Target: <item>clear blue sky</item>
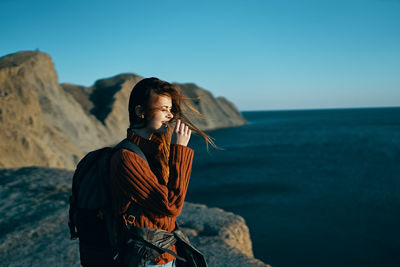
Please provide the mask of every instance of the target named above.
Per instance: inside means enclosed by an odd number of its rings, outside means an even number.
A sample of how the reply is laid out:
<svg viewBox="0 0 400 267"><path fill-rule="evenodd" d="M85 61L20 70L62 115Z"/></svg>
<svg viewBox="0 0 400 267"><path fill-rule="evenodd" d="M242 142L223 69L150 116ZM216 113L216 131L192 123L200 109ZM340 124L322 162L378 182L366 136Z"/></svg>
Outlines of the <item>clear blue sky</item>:
<svg viewBox="0 0 400 267"><path fill-rule="evenodd" d="M151 1L80 1L76 0L52 1L34 1L0 0L1 20L0 56L23 50L40 50L52 56L60 81L90 86L98 79L113 76L120 73L132 72L145 77L154 76L172 82L193 82L217 96L225 96L236 104L240 110L259 110L358 107L400 106L400 0L346 0L340 1L318 0L304 0L190 1Z"/></svg>

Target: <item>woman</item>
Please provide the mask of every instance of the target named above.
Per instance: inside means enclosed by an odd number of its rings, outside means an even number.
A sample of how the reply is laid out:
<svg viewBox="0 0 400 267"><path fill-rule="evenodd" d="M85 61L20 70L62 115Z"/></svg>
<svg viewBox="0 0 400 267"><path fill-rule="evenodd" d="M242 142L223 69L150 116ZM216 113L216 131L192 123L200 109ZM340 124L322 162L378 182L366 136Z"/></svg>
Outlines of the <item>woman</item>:
<svg viewBox="0 0 400 267"><path fill-rule="evenodd" d="M132 90L129 101L129 114L130 126L127 133L127 139L138 146L142 151L148 163L137 154L126 149L119 149L113 156L111 160L111 189L114 209L120 217L133 207L137 210L133 221L128 221L133 227L149 229L158 229L170 232L176 230L175 220L181 211L187 191L192 165L193 150L187 147L193 130L203 136L207 144L214 145L210 137L200 130L182 113L182 109L199 114L196 110L187 103L179 89L170 83L154 78L146 78L137 83ZM173 253L165 252L153 259L147 261L147 266L159 265L164 266L176 266L176 260L174 253L179 253L175 244L167 249ZM127 250L126 254L140 253ZM172 122L176 122L174 127ZM124 257L133 255L124 255Z"/></svg>

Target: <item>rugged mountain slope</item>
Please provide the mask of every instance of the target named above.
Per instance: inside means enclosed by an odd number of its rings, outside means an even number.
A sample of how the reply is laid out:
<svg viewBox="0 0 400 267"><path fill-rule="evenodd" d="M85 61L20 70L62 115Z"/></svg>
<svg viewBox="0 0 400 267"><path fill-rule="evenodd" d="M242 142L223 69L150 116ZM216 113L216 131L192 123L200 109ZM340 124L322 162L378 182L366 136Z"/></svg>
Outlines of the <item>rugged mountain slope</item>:
<svg viewBox="0 0 400 267"><path fill-rule="evenodd" d="M86 116L81 116L84 114L80 105L76 103L71 96L65 93L58 84L56 72L49 56L43 53L25 52L0 58L0 107L1 111L0 132L1 159L0 167L36 165L73 168L74 160L81 156L81 150L89 149L91 132L95 132L97 125ZM80 130L87 128L87 131Z"/></svg>
<svg viewBox="0 0 400 267"><path fill-rule="evenodd" d="M72 169L83 155L89 151L103 146L115 144L124 137L129 124L127 109L130 91L132 87L143 78L134 74L121 74L110 78L97 80L92 87L87 87L69 84L59 84L54 65L49 55L41 52L20 52L0 58L0 167L43 166ZM246 123L233 104L223 98L214 98L211 93L192 84L179 84L185 95L192 98L191 103L210 120L201 120L194 118L202 130L236 126Z"/></svg>

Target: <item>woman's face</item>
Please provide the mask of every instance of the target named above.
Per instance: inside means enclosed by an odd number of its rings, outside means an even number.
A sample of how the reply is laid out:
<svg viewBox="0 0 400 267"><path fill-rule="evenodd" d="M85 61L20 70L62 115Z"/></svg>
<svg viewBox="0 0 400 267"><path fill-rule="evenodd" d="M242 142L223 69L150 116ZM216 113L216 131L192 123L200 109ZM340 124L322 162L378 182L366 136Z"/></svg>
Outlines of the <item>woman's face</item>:
<svg viewBox="0 0 400 267"><path fill-rule="evenodd" d="M148 132L153 133L157 132L158 133L166 133L168 129L168 125L169 121L173 118L173 114L171 113L172 105L172 101L170 96L164 95L155 95L157 96L152 96L156 99L152 106L153 111L153 115L146 127Z"/></svg>

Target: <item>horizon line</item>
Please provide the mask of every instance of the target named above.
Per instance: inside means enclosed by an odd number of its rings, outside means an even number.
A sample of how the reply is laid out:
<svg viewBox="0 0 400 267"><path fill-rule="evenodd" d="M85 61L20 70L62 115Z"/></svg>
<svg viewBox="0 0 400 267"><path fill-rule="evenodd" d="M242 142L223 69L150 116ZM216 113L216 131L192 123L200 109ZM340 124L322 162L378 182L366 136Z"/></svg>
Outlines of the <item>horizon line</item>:
<svg viewBox="0 0 400 267"><path fill-rule="evenodd" d="M354 109L383 109L400 108L400 104L399 106L376 106L356 107L338 107L318 108L294 108L284 109L286 108L278 109L267 109L261 110L263 109L249 110L238 110L241 112L258 112L265 111L269 112L282 111L308 111L327 110L335 110Z"/></svg>

